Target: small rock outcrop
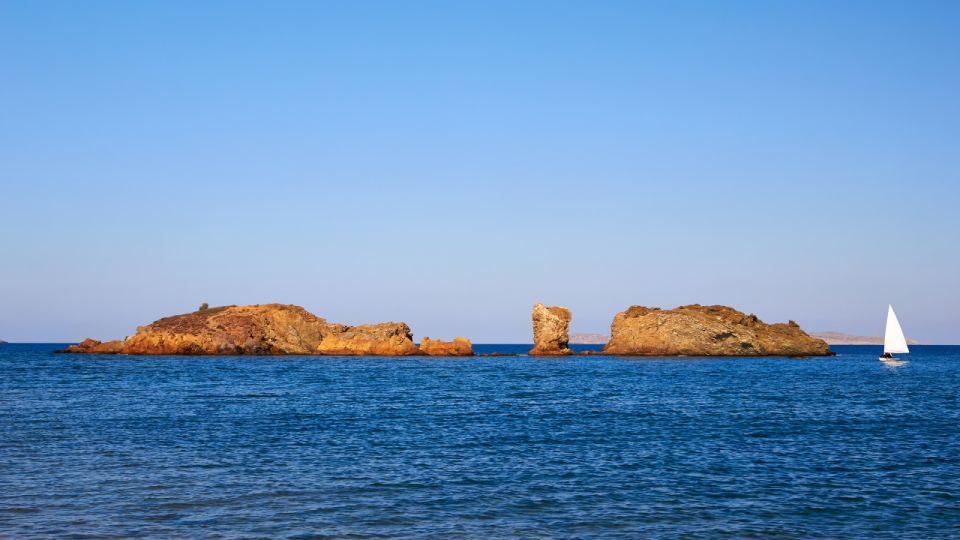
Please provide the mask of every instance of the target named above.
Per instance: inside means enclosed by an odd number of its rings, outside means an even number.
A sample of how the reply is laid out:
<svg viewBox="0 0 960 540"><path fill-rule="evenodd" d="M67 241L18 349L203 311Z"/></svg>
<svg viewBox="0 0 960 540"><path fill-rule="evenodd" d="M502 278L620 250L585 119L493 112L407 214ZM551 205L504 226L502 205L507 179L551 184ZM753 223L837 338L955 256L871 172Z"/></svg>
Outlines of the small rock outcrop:
<svg viewBox="0 0 960 540"><path fill-rule="evenodd" d="M471 342L467 339L460 337L455 337L452 341L432 340L428 337L424 337L419 345L420 353L429 356L471 356L474 354Z"/></svg>
<svg viewBox="0 0 960 540"><path fill-rule="evenodd" d="M544 356L567 355L573 354L568 345L569 339L568 335L569 325L572 315L569 309L557 306L547 307L539 303L534 305L532 315L534 339L534 347L528 354L533 355Z"/></svg>
<svg viewBox="0 0 960 540"><path fill-rule="evenodd" d="M390 322L386 323L345 327L339 331L325 335L316 350L318 354L343 356L360 355L389 356L404 356L417 354L420 350L412 340L412 333L409 327L404 323Z"/></svg>
<svg viewBox="0 0 960 540"><path fill-rule="evenodd" d="M680 355L703 356L816 356L832 354L826 342L808 335L793 321L783 324L766 324L754 315L748 315L727 306L703 306L696 304L668 310L634 305L615 316L611 326L611 339L602 352L613 355Z"/></svg>
<svg viewBox="0 0 960 540"><path fill-rule="evenodd" d="M98 354L119 354L123 348L123 340L118 340L103 342L87 338L78 344L69 346L64 352L75 353Z"/></svg>

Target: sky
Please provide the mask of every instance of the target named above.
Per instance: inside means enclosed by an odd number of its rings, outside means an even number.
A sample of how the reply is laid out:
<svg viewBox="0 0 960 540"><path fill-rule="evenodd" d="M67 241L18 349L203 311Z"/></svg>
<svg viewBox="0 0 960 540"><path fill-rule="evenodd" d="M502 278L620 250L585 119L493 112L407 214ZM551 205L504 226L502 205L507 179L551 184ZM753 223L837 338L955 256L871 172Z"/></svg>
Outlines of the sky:
<svg viewBox="0 0 960 540"><path fill-rule="evenodd" d="M56 342L121 337L162 316L192 311L200 304L293 303L337 323L406 321L418 338L464 336L480 343L531 342L530 310L535 302L571 308L571 332L608 332L613 315L631 305L727 304L775 323L795 319L805 329L881 335L888 302L894 305L907 336L928 343L960 343L960 31L960 2L740 2L578 1L66 2L4 0L0 2L0 340Z"/></svg>

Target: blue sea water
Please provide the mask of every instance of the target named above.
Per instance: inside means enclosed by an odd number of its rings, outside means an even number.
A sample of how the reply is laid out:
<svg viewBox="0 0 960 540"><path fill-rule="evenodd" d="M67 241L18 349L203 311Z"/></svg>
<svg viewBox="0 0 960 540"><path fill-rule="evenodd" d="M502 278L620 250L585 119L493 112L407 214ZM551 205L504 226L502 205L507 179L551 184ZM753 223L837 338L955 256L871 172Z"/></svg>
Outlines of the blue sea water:
<svg viewBox="0 0 960 540"><path fill-rule="evenodd" d="M0 537L417 538L937 538L960 537L960 347L915 347L907 365L891 369L878 362L879 347L837 347L837 358L633 359L604 357L546 358L137 357L52 355L53 345L0 345ZM477 346L478 351L526 350L529 346Z"/></svg>

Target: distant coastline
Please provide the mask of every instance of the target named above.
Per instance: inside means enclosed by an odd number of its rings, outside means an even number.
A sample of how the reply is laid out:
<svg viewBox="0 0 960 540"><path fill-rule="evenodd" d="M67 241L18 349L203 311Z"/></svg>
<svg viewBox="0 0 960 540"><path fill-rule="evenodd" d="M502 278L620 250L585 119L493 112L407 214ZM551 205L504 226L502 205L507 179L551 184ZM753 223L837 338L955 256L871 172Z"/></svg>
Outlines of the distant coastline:
<svg viewBox="0 0 960 540"><path fill-rule="evenodd" d="M609 336L604 334L594 333L571 333L569 336L569 343L574 344L606 344L609 340Z"/></svg>
<svg viewBox="0 0 960 540"><path fill-rule="evenodd" d="M864 336L852 335L834 331L825 331L823 332L813 332L809 335L824 340L830 345L883 345L883 336ZM907 343L911 345L922 345L917 340L907 339Z"/></svg>
<svg viewBox="0 0 960 540"><path fill-rule="evenodd" d="M822 332L812 332L808 335L823 340L830 345L883 345L883 336L864 336L854 335L833 331L826 331ZM569 336L569 343L580 345L605 345L609 340L609 336L604 334L596 333L571 333ZM906 342L910 345L924 345L921 342L908 338ZM0 345L10 343L0 339Z"/></svg>

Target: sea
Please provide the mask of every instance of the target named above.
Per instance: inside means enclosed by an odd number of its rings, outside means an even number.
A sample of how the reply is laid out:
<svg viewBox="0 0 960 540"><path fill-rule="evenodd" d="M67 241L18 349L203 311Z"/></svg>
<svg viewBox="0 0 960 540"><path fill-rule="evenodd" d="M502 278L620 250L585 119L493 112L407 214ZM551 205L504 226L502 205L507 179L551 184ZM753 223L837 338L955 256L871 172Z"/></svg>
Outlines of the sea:
<svg viewBox="0 0 960 540"><path fill-rule="evenodd" d="M57 344L0 344L0 538L651 538L960 538L960 346L915 346L905 364L892 368L878 361L879 346L836 346L836 358L625 358L598 356L543 358L520 356L449 358L80 356L52 354ZM530 345L476 345L477 352L525 352Z"/></svg>

